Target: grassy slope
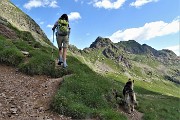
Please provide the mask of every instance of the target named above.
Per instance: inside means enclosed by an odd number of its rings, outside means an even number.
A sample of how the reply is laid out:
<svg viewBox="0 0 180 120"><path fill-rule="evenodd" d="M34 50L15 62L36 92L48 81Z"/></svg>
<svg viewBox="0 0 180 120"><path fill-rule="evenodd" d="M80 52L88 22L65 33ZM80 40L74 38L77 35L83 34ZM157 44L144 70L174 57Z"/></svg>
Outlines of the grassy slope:
<svg viewBox="0 0 180 120"><path fill-rule="evenodd" d="M135 79L135 90L137 93L137 98L139 102L139 106L137 109L142 112L144 113L144 119L148 119L146 120L153 119L151 120L158 119L164 119L166 120L179 119L179 111L180 106L179 102L180 100L180 96L179 92L180 90L179 85L178 85L174 83L163 79L161 75L162 73L156 69L158 65L159 67L160 63L145 56L139 56L141 55L137 56L129 56L130 60L134 60L133 65L132 69L128 72L135 74L133 78ZM125 73L119 72L120 73L114 72L116 73L110 73L105 75L106 78L120 82L119 83L119 88L121 92L122 90L124 85L128 78L128 77L123 74ZM155 70L152 75L147 75L143 73L142 74L142 69L144 66L148 68L149 68L150 71ZM136 60L140 60L141 64L144 64L142 68L142 66L136 66L135 62L140 62ZM92 57L94 53L90 53L92 54L84 55L87 60L87 57ZM110 67L112 62L110 62L102 61L106 62ZM100 51L96 51L96 54L101 53L101 49ZM101 59L102 57L100 54L98 55ZM146 81L143 80L145 79Z"/></svg>
<svg viewBox="0 0 180 120"><path fill-rule="evenodd" d="M5 64L12 65L18 67L21 71L31 75L38 74L44 74L48 75L52 77L60 77L67 74L73 74L70 76L64 78L64 81L56 95L52 104L52 109L59 113L74 117L75 118L97 118L109 120L109 119L113 119L122 120L127 118L116 111L116 103L112 95L111 89L116 89L121 92L123 87L125 83L128 78L121 72L118 74L112 73L104 75L99 74L95 72L86 65L84 61L88 61L92 65L96 59L100 59L104 58L103 62L107 63L110 66L115 69L116 73L119 68L117 68L113 61L106 59L101 55L101 51L97 51L92 54L84 54L85 58L81 57L74 57L69 51L67 60L69 65L68 69L55 69L54 64L54 58L51 58L51 48L44 47L37 43L33 39L30 33L17 31L17 34L21 34L19 38L15 40L10 40L0 36L0 61ZM135 90L137 93L137 99L139 102L138 110L144 113L144 119L150 120L159 119L171 120L174 119L179 119L179 96L179 85L175 85L169 81L165 81L161 79L155 78L150 82L145 82L138 78L142 76L135 78ZM28 51L30 53L29 57L25 57L20 50ZM24 35L29 36L30 39L26 39ZM57 55L57 49L54 54L54 56ZM175 96L177 97L171 97L167 95ZM129 72L133 73L133 70ZM137 67L136 69L141 69Z"/></svg>
<svg viewBox="0 0 180 120"><path fill-rule="evenodd" d="M55 97L54 101L52 105L55 110L62 114L62 113L66 115L71 116L74 118L97 118L95 117L106 119L117 119L122 118L122 120L126 118L125 117L119 113L117 113L113 107L115 107L115 102L113 98L109 102L107 99L108 96L111 91L112 88L117 88L118 90L118 84L112 80L104 77L91 70L87 65L83 64L77 59L69 56L70 57L68 57L69 69L73 70L73 75L69 77L66 77L64 82L61 86L61 89L60 89Z"/></svg>
<svg viewBox="0 0 180 120"><path fill-rule="evenodd" d="M60 77L64 75L65 74L67 74L71 71L65 70L61 70L55 69L55 63L54 58L51 57L51 53L52 49L51 47L43 46L38 42L35 41L31 34L32 33L17 30L17 29L12 26L9 25L8 27L15 32L18 37L15 39L7 39L1 35L0 36L0 62L3 63L14 66L18 67L20 71L21 71L30 75L39 74L37 75L42 75L44 74L53 77ZM24 54L20 51L25 51L29 52L29 55L28 56L22 55ZM54 48L54 57L57 53L57 49Z"/></svg>

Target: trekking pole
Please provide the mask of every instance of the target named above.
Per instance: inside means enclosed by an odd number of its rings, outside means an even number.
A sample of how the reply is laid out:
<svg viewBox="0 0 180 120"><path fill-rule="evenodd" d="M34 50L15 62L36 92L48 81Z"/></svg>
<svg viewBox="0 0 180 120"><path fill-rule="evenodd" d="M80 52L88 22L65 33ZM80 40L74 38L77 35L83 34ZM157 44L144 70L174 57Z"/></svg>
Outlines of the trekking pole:
<svg viewBox="0 0 180 120"><path fill-rule="evenodd" d="M54 46L54 29L53 31L53 44ZM52 60L53 58L53 46L52 47Z"/></svg>

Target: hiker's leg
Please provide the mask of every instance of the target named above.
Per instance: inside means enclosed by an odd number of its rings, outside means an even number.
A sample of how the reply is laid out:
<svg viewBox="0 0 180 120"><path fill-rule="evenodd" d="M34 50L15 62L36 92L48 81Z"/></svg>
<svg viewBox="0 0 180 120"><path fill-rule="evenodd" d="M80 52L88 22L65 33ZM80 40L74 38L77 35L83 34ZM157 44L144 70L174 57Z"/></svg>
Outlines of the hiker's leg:
<svg viewBox="0 0 180 120"><path fill-rule="evenodd" d="M59 60L63 60L63 58L62 57L63 53L62 50L63 52L62 48L59 48Z"/></svg>
<svg viewBox="0 0 180 120"><path fill-rule="evenodd" d="M69 39L68 36L64 36L63 47L63 60L64 64L63 62L63 67L67 67L68 66L66 61L67 51L69 43Z"/></svg>
<svg viewBox="0 0 180 120"><path fill-rule="evenodd" d="M63 58L64 64L67 64L66 61L67 49L68 48L63 48Z"/></svg>
<svg viewBox="0 0 180 120"><path fill-rule="evenodd" d="M62 37L58 35L57 38L57 42L59 50L59 60L58 64L61 65L59 64L63 63L62 53L63 55L62 50L62 46L63 38Z"/></svg>

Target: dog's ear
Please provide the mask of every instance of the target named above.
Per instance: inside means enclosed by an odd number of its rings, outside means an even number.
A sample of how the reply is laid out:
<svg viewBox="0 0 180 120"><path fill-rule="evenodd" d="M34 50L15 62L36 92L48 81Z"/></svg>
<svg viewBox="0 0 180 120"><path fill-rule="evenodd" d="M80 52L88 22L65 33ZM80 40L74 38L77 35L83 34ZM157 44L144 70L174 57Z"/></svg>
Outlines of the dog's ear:
<svg viewBox="0 0 180 120"><path fill-rule="evenodd" d="M134 79L133 82L134 84Z"/></svg>

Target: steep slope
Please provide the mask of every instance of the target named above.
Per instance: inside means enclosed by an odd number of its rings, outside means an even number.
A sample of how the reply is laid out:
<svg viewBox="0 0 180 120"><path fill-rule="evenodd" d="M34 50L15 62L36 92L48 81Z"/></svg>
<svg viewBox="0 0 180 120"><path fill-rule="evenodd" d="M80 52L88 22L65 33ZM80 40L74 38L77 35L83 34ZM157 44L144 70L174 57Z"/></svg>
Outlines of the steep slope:
<svg viewBox="0 0 180 120"><path fill-rule="evenodd" d="M0 17L7 20L10 23L15 27L20 30L22 31L26 31L31 32L31 33L36 41L40 42L42 45L46 45L50 44L49 40L42 30L41 29L39 25L31 18L27 15L14 5L9 1L11 0L1 0L0 3Z"/></svg>

